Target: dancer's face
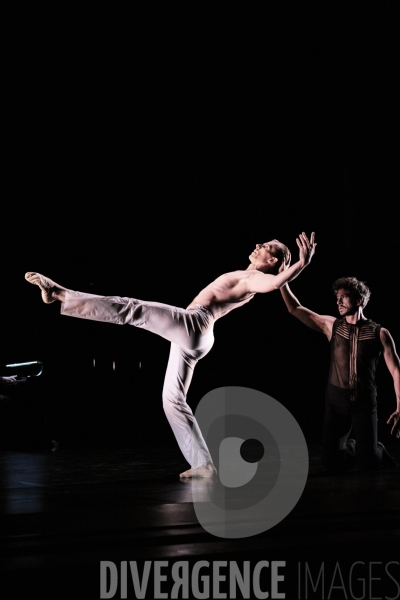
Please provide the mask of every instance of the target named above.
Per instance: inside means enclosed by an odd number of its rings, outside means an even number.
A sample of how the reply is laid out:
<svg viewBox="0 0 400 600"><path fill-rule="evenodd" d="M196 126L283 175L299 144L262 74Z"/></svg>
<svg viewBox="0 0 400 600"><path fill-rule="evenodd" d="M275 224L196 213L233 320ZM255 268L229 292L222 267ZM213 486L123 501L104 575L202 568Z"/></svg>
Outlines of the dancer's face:
<svg viewBox="0 0 400 600"><path fill-rule="evenodd" d="M356 298L349 290L342 288L337 291L336 296L337 304L340 316L343 316L355 314L361 304L361 300Z"/></svg>
<svg viewBox="0 0 400 600"><path fill-rule="evenodd" d="M270 250L272 242L268 242L263 244L256 244L254 251L250 254L249 259L252 264L259 266L272 265L277 262L277 258L273 256Z"/></svg>

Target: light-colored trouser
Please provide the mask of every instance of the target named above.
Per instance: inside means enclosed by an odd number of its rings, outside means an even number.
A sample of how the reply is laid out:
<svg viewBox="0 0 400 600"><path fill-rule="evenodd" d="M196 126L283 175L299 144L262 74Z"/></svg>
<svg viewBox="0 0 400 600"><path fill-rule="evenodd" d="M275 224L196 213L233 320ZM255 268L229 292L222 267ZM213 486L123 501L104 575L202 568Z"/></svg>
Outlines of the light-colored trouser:
<svg viewBox="0 0 400 600"><path fill-rule="evenodd" d="M102 296L67 290L64 301L61 306L61 314L74 317L123 325L128 324L153 332L171 342L170 354L163 387L163 405L165 413L174 433L182 453L193 469L212 460L211 456L196 419L186 401L186 397L197 361L205 356L210 350L214 342L214 317L207 309L198 305L196 309L184 309L160 303L144 301L132 298L113 296Z"/></svg>

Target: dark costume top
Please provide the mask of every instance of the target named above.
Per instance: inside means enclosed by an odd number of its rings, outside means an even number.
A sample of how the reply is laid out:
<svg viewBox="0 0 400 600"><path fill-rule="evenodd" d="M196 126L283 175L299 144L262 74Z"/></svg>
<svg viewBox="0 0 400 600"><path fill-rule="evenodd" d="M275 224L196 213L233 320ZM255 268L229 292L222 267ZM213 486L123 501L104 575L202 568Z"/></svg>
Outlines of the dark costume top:
<svg viewBox="0 0 400 600"><path fill-rule="evenodd" d="M382 349L382 344L380 338L380 332L381 326L369 319L359 321L354 325L347 323L346 318L337 318L333 324L332 337L330 342L331 348L331 361L326 392L326 398L329 403L353 413L366 408L373 408L376 404L377 389L375 379L376 368Z"/></svg>

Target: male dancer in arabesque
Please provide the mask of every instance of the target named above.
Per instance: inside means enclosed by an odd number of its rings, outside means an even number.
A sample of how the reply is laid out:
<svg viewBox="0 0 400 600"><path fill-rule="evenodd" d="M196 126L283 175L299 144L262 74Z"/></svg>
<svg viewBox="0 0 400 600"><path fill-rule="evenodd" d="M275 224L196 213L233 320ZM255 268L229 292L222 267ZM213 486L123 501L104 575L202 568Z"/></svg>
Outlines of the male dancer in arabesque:
<svg viewBox="0 0 400 600"><path fill-rule="evenodd" d="M61 314L81 318L123 325L128 324L153 332L171 342L170 354L163 389L163 407L180 448L191 468L180 474L180 478L197 477L212 477L217 473L211 455L193 413L186 400L195 365L211 350L214 342L213 330L215 321L251 300L256 293L268 293L280 288L298 276L311 260L316 248L314 232L309 239L303 231L296 240L299 250L299 260L290 266L290 250L276 239L263 244L257 244L249 257L250 263L246 269L223 274L203 289L185 309L156 302L150 302L126 297L93 295L64 288L47 277L36 272L29 272L24 276L30 283L38 285L45 303L50 303L57 300L61 302Z"/></svg>

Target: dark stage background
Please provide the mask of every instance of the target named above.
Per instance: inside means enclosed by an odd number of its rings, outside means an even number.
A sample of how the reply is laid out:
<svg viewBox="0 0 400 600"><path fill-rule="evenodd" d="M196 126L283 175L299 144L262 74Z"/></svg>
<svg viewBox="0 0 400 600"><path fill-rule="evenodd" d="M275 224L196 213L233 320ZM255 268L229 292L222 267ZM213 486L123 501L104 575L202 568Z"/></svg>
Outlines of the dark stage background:
<svg viewBox="0 0 400 600"><path fill-rule="evenodd" d="M373 293L365 315L386 326L400 345L397 301L399 240L398 235L398 53L391 5L362 5L362 14L340 4L298 3L271 6L256 2L244 4L150 3L129 7L97 5L91 14L68 7L35 7L9 20L4 90L3 135L6 156L3 160L1 363L42 360L44 374L10 391L17 407L14 440L19 447L49 447L53 438L63 446L176 445L162 410L161 393L169 344L145 331L60 317L58 305L44 306L37 290L23 279L26 271L40 271L66 287L94 293L122 295L186 306L201 288L223 272L248 267L248 256L256 244L276 237L288 245L297 259L296 235L314 230L318 247L312 263L291 286L304 305L322 314L337 314L330 284L340 276L353 275L366 281ZM289 317L278 292L255 299L216 323L214 350L197 365L188 400L193 410L206 392L224 385L248 386L272 395L294 414L308 439L318 440L322 423L324 392L329 363L329 345L325 338ZM382 359L379 368L379 414L382 440L387 438L385 420L396 407L392 381Z"/></svg>

